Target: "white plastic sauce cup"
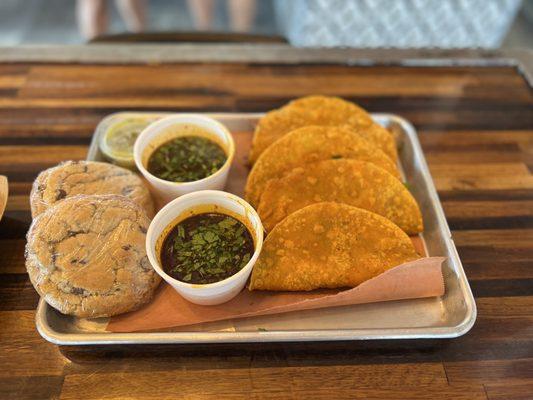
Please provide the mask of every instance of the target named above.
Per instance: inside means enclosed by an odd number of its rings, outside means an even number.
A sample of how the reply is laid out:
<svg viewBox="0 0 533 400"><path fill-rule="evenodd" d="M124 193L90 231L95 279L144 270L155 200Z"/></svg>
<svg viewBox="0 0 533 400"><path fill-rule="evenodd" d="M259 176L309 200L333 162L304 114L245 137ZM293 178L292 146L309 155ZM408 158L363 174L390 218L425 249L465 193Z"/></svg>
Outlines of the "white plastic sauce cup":
<svg viewBox="0 0 533 400"><path fill-rule="evenodd" d="M149 260L157 273L183 297L193 303L203 305L215 305L229 301L243 289L249 277L255 263L261 251L263 240L263 228L259 217L255 210L244 200L232 194L221 191L206 190L184 195L170 202L156 214L149 227L146 240L146 249ZM170 229L187 217L206 212L216 212L232 216L244 223L249 230L254 240L254 252L248 263L237 273L221 281L208 284L193 284L180 281L167 274L161 265L159 252L163 241Z"/></svg>
<svg viewBox="0 0 533 400"><path fill-rule="evenodd" d="M140 133L135 142L133 152L135 164L139 170L153 188L157 196L166 202L188 193L207 189L221 190L225 187L228 176L235 152L235 145L231 134L226 127L216 120L206 116L197 114L176 114L161 119L149 125ZM172 182L161 179L153 175L146 169L149 157L155 149L164 143L177 137L188 135L187 131L182 130L178 128L185 125L198 127L205 132L206 136L222 146L227 156L227 160L218 171L200 180L188 182Z"/></svg>

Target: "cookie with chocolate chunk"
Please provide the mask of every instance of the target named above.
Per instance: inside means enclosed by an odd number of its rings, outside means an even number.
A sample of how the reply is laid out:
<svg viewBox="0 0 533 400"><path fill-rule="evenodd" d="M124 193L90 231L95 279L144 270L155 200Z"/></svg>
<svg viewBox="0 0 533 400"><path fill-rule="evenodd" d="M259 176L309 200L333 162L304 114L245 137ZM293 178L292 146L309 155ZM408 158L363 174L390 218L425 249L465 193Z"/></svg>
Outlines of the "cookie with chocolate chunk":
<svg viewBox="0 0 533 400"><path fill-rule="evenodd" d="M107 317L134 310L151 299L160 279L148 260L145 249L146 234L150 221L141 207L124 196L110 195L79 195L62 200L35 218L27 235L26 256L26 267L32 284L48 304L65 314L81 317Z"/></svg>
<svg viewBox="0 0 533 400"><path fill-rule="evenodd" d="M126 196L142 206L149 217L153 217L154 211L153 201L146 186L138 175L124 168L103 162L83 161L67 161L41 172L35 181L30 196L32 218L37 216L56 203L70 197L82 194L91 195L114 194Z"/></svg>

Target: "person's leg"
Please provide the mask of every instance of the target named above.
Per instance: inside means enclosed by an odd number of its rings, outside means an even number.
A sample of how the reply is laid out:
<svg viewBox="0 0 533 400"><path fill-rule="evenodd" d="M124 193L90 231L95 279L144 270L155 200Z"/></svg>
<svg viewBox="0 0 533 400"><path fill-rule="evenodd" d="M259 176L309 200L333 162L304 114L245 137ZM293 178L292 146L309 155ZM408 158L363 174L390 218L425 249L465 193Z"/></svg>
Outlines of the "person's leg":
<svg viewBox="0 0 533 400"><path fill-rule="evenodd" d="M200 30L207 30L212 27L214 4L214 0L188 0L189 8L193 17L195 27Z"/></svg>
<svg viewBox="0 0 533 400"><path fill-rule="evenodd" d="M256 4L256 0L228 0L228 5L230 17L230 21L232 29L239 32L245 32L250 31L253 25L255 17Z"/></svg>
<svg viewBox="0 0 533 400"><path fill-rule="evenodd" d="M121 16L125 23L128 30L132 32L141 32L145 29L146 23L146 5L144 0L115 0L118 9Z"/></svg>
<svg viewBox="0 0 533 400"><path fill-rule="evenodd" d="M76 10L78 26L80 32L84 38L90 40L104 33L107 28L107 17L106 0L78 0Z"/></svg>

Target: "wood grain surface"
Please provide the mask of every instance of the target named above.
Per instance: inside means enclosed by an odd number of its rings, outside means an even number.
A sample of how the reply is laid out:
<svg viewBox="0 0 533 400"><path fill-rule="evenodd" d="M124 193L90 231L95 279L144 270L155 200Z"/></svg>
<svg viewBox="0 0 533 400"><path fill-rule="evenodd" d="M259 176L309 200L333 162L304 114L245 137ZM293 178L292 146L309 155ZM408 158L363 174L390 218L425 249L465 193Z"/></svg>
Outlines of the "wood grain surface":
<svg viewBox="0 0 533 400"><path fill-rule="evenodd" d="M338 65L217 64L132 65L23 64L0 64L0 174L9 176L9 200L0 228L0 399L234 398L417 399L533 399L533 105L531 88L513 67L354 67ZM43 340L35 330L34 313L38 298L25 273L24 254L25 235L30 222L28 196L32 182L39 171L66 159L84 159L92 133L102 116L121 110L208 111L264 111L280 105L294 97L314 93L341 95L372 111L400 114L415 124L478 306L478 319L473 329L463 337L449 340L375 341L356 342L154 346L58 347Z"/></svg>

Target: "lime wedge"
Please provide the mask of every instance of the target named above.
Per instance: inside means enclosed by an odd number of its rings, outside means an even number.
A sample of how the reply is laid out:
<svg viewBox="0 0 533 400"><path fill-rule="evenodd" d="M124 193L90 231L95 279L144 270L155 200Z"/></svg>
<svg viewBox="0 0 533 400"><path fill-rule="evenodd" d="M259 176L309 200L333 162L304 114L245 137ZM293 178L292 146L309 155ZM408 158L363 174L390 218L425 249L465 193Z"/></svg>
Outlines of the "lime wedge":
<svg viewBox="0 0 533 400"><path fill-rule="evenodd" d="M100 148L104 155L116 164L130 168L135 166L133 155L133 147L136 139L145 127L155 120L151 118L129 118L117 122L110 125L104 134L100 143Z"/></svg>

